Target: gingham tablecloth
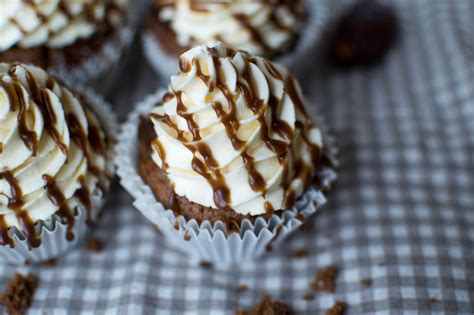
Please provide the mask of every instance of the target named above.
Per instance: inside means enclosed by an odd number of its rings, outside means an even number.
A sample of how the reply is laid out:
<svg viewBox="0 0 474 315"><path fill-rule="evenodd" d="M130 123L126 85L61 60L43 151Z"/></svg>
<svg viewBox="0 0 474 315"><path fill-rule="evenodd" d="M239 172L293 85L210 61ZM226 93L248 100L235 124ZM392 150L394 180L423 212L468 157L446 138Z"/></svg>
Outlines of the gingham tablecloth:
<svg viewBox="0 0 474 315"><path fill-rule="evenodd" d="M305 68L304 88L312 107L324 113L340 148L339 180L330 195L329 202L315 217L313 228L290 239L282 250L254 263L246 263L238 267L208 269L191 265L184 255L166 247L154 228L131 205L131 199L117 186L94 234L107 241L105 249L97 254L80 248L61 259L55 267L34 266L19 268L0 264L0 289L17 270L35 273L41 280L29 313L34 314L94 313L121 314L232 314L234 310L251 307L264 293L288 302L298 314L321 314L338 299L348 302L347 314L375 313L380 314L474 314L474 2L470 0L405 0L393 2L401 21L401 40L382 65L370 70L363 69L345 73L335 72L320 65L316 56L308 59ZM127 61L123 83L108 92L109 98L124 115L136 101L163 84L155 78L139 55L135 53ZM335 265L339 270L335 293L317 293L312 301L302 299L315 272L326 265ZM292 252L301 248L308 250L309 256L297 259L290 257ZM336 14L338 3L329 0L332 14ZM247 285L249 290L240 293L237 287L241 284ZM371 279L370 288L361 284L361 279Z"/></svg>

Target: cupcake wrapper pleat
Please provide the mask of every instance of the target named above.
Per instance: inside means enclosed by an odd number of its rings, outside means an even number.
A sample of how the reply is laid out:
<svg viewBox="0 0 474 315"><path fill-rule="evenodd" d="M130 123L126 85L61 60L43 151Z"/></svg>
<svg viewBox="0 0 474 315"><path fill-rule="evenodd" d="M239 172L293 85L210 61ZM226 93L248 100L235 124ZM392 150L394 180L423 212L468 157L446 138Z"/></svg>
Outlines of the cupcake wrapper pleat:
<svg viewBox="0 0 474 315"><path fill-rule="evenodd" d="M228 233L224 222L218 221L213 224L206 220L200 224L195 220L187 220L182 216L176 216L173 211L164 207L161 203L157 201L152 191L143 181L137 170L137 139L139 120L140 116L149 113L165 92L160 91L144 99L129 116L127 120L122 126L116 151L115 162L122 186L135 198L133 205L149 220L158 227L170 245L186 253L195 261L205 261L225 265L257 258L272 248L276 248L303 223L299 214L306 220L315 213L326 202L326 198L322 190L312 186L297 200L292 208L273 215L267 220L260 216L252 223L249 219L244 219L241 224L239 233ZM333 165L337 165L335 146L322 121L317 120L318 125L321 129L327 150L326 154L331 161ZM321 185L325 190L329 188L337 176L334 168L329 166L321 169L317 175Z"/></svg>

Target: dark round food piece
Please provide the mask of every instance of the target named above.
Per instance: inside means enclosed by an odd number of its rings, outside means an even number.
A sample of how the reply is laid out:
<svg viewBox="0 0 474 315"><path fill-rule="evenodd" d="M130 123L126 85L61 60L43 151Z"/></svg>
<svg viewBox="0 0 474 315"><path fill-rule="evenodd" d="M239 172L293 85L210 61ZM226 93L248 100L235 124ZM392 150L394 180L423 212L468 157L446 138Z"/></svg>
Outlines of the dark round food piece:
<svg viewBox="0 0 474 315"><path fill-rule="evenodd" d="M338 21L333 36L330 47L330 57L335 64L340 66L371 65L376 63L381 60L393 45L398 35L398 21L394 10L389 6L375 1L367 0L363 0L352 6Z"/></svg>

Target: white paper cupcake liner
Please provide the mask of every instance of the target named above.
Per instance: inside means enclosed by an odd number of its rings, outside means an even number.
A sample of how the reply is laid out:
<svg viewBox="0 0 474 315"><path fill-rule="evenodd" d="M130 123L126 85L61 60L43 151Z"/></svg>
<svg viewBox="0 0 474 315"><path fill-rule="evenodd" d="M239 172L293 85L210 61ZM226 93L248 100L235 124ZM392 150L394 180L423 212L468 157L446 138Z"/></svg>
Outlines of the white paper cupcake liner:
<svg viewBox="0 0 474 315"><path fill-rule="evenodd" d="M326 201L323 191L313 186L308 189L295 203L293 208L279 212L267 220L260 216L252 223L249 219L242 220L240 233L227 233L225 223L221 221L211 224L208 220L199 224L193 219L188 221L182 216L176 216L173 211L164 207L161 203L157 201L151 189L142 179L137 170L137 140L140 115L147 115L160 99L164 92L160 91L148 97L135 108L121 128L117 145L115 162L122 186L135 198L133 205L154 224L158 227L170 245L181 250L189 255L192 260L209 262L221 265L226 265L257 258L272 247L276 247L300 226L304 220L316 212ZM325 190L329 189L332 183L337 177L334 168L329 166L323 168L318 174L321 185ZM335 157L336 151L332 138L328 136L327 131L322 121L317 121L323 133L325 144L329 149L326 153L333 165L337 164Z"/></svg>
<svg viewBox="0 0 474 315"><path fill-rule="evenodd" d="M9 233L14 243L13 249L6 245L0 245L0 263L19 264L32 263L36 263L55 258L62 255L81 242L89 229L87 222L87 211L81 205L74 209L75 222L72 231L75 238L71 241L66 240L67 224L62 223L60 217L54 213L48 220L42 220L37 222L35 228L36 232L41 238L41 245L36 248L30 248L29 243L23 233L15 227L10 229ZM101 97L91 90L77 85L70 89L84 97L100 121L102 126L108 137L110 144L107 154L107 163L105 172L112 176L114 173L113 159L114 149L118 128L116 116L112 111L110 105L105 102ZM91 217L95 222L105 201L105 199L100 189L96 189L91 197L92 207Z"/></svg>
<svg viewBox="0 0 474 315"><path fill-rule="evenodd" d="M329 15L328 5L326 1L321 1L303 0L308 13L308 16L304 26L300 32L298 41L293 49L280 57L274 58L273 61L291 69L298 64L307 61L313 51L318 44L323 27L328 21ZM167 79L171 76L175 74L178 68L178 59L174 56L169 55L161 46L152 33L148 31L144 31L141 39L143 52L148 62L157 74Z"/></svg>

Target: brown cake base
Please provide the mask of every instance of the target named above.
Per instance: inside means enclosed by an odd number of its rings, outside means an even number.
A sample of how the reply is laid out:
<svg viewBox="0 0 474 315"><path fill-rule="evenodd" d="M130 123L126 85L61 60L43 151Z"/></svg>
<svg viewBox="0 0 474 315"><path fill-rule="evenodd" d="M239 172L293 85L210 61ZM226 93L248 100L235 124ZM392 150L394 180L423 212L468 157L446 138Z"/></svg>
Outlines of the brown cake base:
<svg viewBox="0 0 474 315"><path fill-rule="evenodd" d="M106 43L116 37L116 31L108 30L87 39L80 39L73 44L62 48L53 48L43 47L27 48L13 47L4 52L0 52L0 62L14 63L16 62L36 65L48 71L56 69L65 66L69 68L72 68L79 65L92 56L100 52Z"/></svg>
<svg viewBox="0 0 474 315"><path fill-rule="evenodd" d="M159 10L156 8L151 9L146 22L145 27L147 32L146 33L151 35L160 47L170 56L177 58L183 53L191 48L190 46L183 47L178 44L176 35L168 23L162 21L158 18Z"/></svg>
<svg viewBox="0 0 474 315"><path fill-rule="evenodd" d="M203 206L190 201L185 197L176 195L164 170L157 166L151 157L151 141L156 138L156 135L151 122L149 119L142 117L140 123L139 129L138 160L138 169L141 176L147 184L152 190L155 196L165 207L173 210L175 214L184 216L188 220L195 219L199 224L208 219L212 223L220 220L225 222L229 231L240 230L240 224L243 219L248 219L253 222L258 217L270 218L271 214L266 214L257 216L241 215L230 209L218 209Z"/></svg>

